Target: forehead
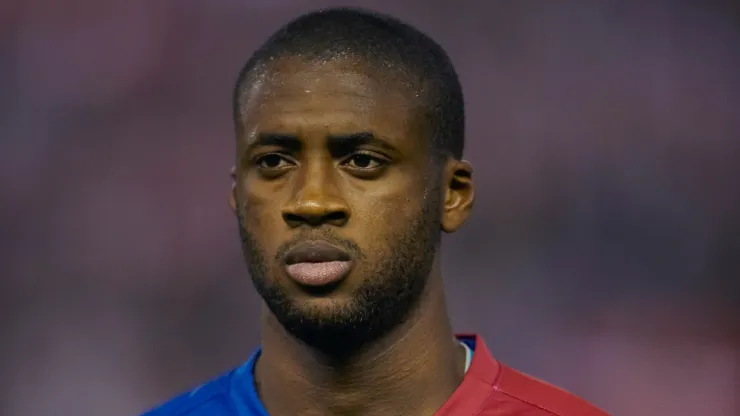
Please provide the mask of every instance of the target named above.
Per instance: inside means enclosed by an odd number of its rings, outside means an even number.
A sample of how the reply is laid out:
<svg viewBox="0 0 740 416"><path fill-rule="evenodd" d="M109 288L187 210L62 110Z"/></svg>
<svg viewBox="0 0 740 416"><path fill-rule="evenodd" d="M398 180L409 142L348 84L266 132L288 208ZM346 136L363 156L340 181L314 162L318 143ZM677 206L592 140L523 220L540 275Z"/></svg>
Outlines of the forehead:
<svg viewBox="0 0 740 416"><path fill-rule="evenodd" d="M413 88L394 73L375 70L356 60L343 59L320 62L310 62L298 57L286 57L270 62L248 86L240 99L240 120L247 134L251 131L281 131L301 134L301 130L321 129L337 133L358 130L369 130L381 135L402 139L420 135L423 126L421 122L421 106Z"/></svg>

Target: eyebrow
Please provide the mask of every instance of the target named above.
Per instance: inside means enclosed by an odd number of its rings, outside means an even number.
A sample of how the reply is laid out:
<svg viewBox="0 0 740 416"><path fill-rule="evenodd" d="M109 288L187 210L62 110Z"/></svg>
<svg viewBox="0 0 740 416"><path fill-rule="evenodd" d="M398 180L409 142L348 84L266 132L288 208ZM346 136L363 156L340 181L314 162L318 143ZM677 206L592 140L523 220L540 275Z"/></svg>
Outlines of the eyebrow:
<svg viewBox="0 0 740 416"><path fill-rule="evenodd" d="M247 145L247 153L259 147L264 147L271 146L285 148L295 151L299 151L301 149L302 145L298 137L294 135L270 133L260 133L255 140Z"/></svg>
<svg viewBox="0 0 740 416"><path fill-rule="evenodd" d="M328 135L328 147L333 148L347 149L356 148L365 145L371 145L383 148L395 152L395 148L389 144L387 140L382 139L372 132L366 131L354 133L334 135ZM260 133L254 141L247 146L247 153L258 147L269 146L279 147L291 150L296 152L300 151L303 146L298 136L289 134L269 133Z"/></svg>
<svg viewBox="0 0 740 416"><path fill-rule="evenodd" d="M344 149L355 148L365 145L371 145L391 151L396 150L387 141L371 132L361 132L342 135L332 135L328 136L329 147L344 148Z"/></svg>

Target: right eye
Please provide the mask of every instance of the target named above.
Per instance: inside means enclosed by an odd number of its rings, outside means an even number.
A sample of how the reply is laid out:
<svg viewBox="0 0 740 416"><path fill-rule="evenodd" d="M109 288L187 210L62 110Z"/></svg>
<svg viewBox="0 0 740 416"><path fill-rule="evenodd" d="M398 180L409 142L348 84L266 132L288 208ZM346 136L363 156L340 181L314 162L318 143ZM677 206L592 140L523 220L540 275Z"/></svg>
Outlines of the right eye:
<svg viewBox="0 0 740 416"><path fill-rule="evenodd" d="M271 170L276 169L281 169L294 164L279 154L273 153L262 156L256 159L256 165L261 169Z"/></svg>

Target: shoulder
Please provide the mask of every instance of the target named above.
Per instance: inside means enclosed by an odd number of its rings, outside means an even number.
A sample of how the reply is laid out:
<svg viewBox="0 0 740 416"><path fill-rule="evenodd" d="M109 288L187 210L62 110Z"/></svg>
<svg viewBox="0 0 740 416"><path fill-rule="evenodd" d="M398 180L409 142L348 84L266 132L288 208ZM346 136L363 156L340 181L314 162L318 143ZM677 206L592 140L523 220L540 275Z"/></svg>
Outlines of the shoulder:
<svg viewBox="0 0 740 416"><path fill-rule="evenodd" d="M196 388L181 394L158 406L142 414L141 416L199 416L203 415L222 416L226 416L234 414L231 410L229 404L229 400L233 370L203 384Z"/></svg>
<svg viewBox="0 0 740 416"><path fill-rule="evenodd" d="M571 393L506 366L493 357L480 336L474 335L459 335L458 339L475 347L472 363L461 384L442 409L441 415L455 415L468 414L478 416L608 416L608 414Z"/></svg>
<svg viewBox="0 0 740 416"><path fill-rule="evenodd" d="M509 405L519 407L521 414L544 416L609 416L607 413L575 395L565 390L503 365L501 365L497 379L493 387L499 397L493 402L509 402ZM515 411L511 415L520 414Z"/></svg>

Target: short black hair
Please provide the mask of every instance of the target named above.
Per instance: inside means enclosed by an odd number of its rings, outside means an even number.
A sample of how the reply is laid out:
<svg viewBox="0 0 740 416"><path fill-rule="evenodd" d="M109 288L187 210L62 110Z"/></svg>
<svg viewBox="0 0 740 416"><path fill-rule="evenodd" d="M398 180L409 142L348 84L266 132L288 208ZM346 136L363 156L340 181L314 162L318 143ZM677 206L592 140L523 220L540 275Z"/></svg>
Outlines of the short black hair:
<svg viewBox="0 0 740 416"><path fill-rule="evenodd" d="M305 14L288 23L272 35L250 58L239 73L233 95L233 114L236 127L240 132L240 111L242 95L252 76L260 73L268 62L279 57L294 56L322 61L345 57L359 58L384 74L390 72L409 82L415 90L410 91L420 99L429 127L432 148L441 155L449 155L461 160L464 146L464 131L465 125L463 92L456 72L445 50L431 38L415 28L393 17L361 9L349 8L331 8Z"/></svg>

